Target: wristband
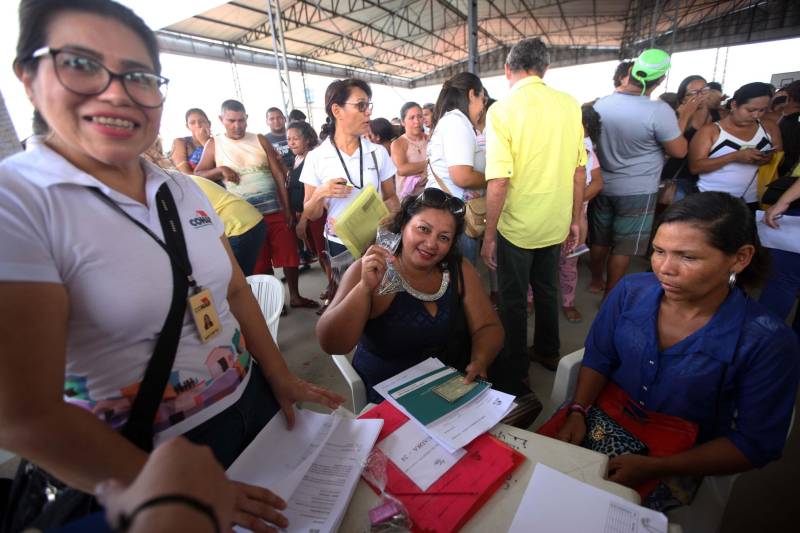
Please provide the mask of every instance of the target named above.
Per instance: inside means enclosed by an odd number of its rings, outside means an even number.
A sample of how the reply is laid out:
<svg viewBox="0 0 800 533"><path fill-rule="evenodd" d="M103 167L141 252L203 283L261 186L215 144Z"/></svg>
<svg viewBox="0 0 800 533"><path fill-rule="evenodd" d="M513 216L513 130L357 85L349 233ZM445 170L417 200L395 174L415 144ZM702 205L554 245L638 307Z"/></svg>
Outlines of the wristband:
<svg viewBox="0 0 800 533"><path fill-rule="evenodd" d="M576 402L571 403L567 409L568 413L577 412L581 413L585 419L588 415L589 407L585 407L580 404Z"/></svg>
<svg viewBox="0 0 800 533"><path fill-rule="evenodd" d="M158 505L179 503L198 511L207 516L212 523L215 533L220 533L219 521L213 508L210 506L193 497L180 494L166 494L149 499L142 503L129 514L121 513L118 518L118 525L115 531L124 532L128 531L132 526L134 520L139 513L147 509Z"/></svg>

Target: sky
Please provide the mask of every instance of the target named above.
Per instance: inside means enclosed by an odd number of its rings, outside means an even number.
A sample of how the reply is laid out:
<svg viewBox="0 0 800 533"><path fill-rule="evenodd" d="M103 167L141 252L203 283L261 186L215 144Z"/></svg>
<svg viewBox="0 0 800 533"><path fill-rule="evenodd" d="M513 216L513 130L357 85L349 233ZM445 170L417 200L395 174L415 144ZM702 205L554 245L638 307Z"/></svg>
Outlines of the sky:
<svg viewBox="0 0 800 533"><path fill-rule="evenodd" d="M672 68L665 83L655 91L655 96L664 91L675 91L683 77L694 74L722 82L725 92L730 95L737 87L752 81L770 81L773 74L800 71L800 38L731 47L675 53L672 59ZM173 137L188 135L184 122L184 111L191 107L203 108L212 120L212 131L217 134L223 130L216 117L222 100L237 97L231 65L227 63L162 53L163 75L170 79L169 91L162 119L161 133L165 146L170 146ZM0 87L19 137L25 138L31 133L30 120L32 109L22 87L11 70L18 29L16 9L19 3L15 0L4 0L0 5ZM241 98L249 114L249 130L256 132L266 132L266 109L273 106L282 107L277 74L274 70L240 65L236 67L240 81ZM550 69L544 77L546 83L573 96L580 102L589 101L613 91L611 80L616 61ZM153 27L162 27L183 18L184 13L199 13L221 2L217 0L172 0L168 3L156 0L124 0ZM372 84L374 105L373 118L398 116L401 105L410 99L419 103L434 102L442 85L412 89L396 88ZM311 121L317 128L324 120L323 102L325 89L332 79L314 75L306 75L305 84L311 97ZM508 83L502 75L482 79L492 98L502 98L508 91ZM304 81L298 73L290 73L295 106L308 114L303 98Z"/></svg>

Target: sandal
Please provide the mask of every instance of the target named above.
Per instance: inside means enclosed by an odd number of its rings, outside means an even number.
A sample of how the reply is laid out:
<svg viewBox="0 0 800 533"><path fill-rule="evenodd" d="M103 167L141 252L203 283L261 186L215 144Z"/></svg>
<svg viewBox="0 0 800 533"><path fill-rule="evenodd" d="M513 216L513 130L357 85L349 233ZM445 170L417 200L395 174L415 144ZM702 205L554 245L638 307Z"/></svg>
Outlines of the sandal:
<svg viewBox="0 0 800 533"><path fill-rule="evenodd" d="M317 302L306 298L300 297L300 303L295 304L290 302L290 308L303 308L316 309L321 305Z"/></svg>
<svg viewBox="0 0 800 533"><path fill-rule="evenodd" d="M562 311L567 321L571 323L582 323L582 316L580 312L573 306L562 306Z"/></svg>

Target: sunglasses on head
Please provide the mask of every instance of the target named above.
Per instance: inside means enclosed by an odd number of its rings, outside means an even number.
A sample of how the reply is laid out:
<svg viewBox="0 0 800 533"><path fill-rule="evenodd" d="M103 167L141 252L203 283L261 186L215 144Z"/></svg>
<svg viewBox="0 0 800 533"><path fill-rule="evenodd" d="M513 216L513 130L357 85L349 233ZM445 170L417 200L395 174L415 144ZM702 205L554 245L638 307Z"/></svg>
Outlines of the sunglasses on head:
<svg viewBox="0 0 800 533"><path fill-rule="evenodd" d="M446 193L440 189L432 188L426 188L423 192L418 195L414 201L415 204L420 204L424 206L440 209L448 209L453 215L462 216L465 212L465 204L462 200Z"/></svg>

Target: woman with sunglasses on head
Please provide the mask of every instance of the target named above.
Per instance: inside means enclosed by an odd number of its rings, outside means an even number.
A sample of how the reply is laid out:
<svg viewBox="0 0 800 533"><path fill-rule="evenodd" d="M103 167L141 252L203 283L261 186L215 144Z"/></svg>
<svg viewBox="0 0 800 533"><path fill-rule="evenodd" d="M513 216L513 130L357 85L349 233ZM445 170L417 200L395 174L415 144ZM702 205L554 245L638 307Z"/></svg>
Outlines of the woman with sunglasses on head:
<svg viewBox="0 0 800 533"><path fill-rule="evenodd" d="M486 94L479 76L463 71L445 82L439 94L433 116L432 131L428 145L428 178L427 187L441 189L465 202L486 195L485 166L485 152L478 144L478 126L485 109ZM480 251L479 240L462 234L460 244L464 256L475 266Z"/></svg>
<svg viewBox="0 0 800 533"><path fill-rule="evenodd" d="M463 230L464 202L437 189L427 189L417 196L406 198L388 229L401 235L401 242L395 254L378 245L371 246L362 257L349 267L328 310L317 323L316 331L322 349L331 354L347 353L356 347L352 364L367 386L368 401L378 403L383 399L373 390L374 385L430 357L437 357L467 373L467 379L485 378L503 343L503 330L472 264L462 259L458 246L458 238ZM378 288L390 264L399 277L400 292L381 295Z"/></svg>
<svg viewBox="0 0 800 533"><path fill-rule="evenodd" d="M207 116L204 111L198 108L190 108L185 115L186 127L191 132L190 136L175 139L172 146L171 159L177 169L190 175L199 162L202 156L204 146L211 136L210 128L211 124Z"/></svg>
<svg viewBox="0 0 800 533"><path fill-rule="evenodd" d="M219 462L226 468L279 409L293 424L293 402L312 399L334 408L343 400L292 375L270 335L258 305L224 237L224 226L199 188L184 174L165 171L141 157L157 138L168 81L162 77L156 36L132 10L109 0L21 0L20 29L14 69L34 107L37 135L29 140L26 151L0 162L0 320L4 334L0 336L0 445L39 466L20 468L19 492L14 492L5 525L15 531L60 505L62 490L51 505L43 490L49 484L66 485L91 494L98 482L111 478L130 484L143 466L154 443L178 434L210 447ZM286 527L282 501L266 489L235 482L237 497L235 523L250 529L268 523Z"/></svg>
<svg viewBox="0 0 800 533"><path fill-rule="evenodd" d="M318 220L327 209L325 232L326 248L330 258L343 254L347 249L334 230L335 221L367 186L372 186L377 190L391 212L396 212L399 202L397 198L393 179L396 169L388 153L383 147L364 138L368 134L372 109L371 90L368 84L361 79L335 80L327 87L325 98L326 122L323 126L320 137L325 139L306 157L300 180L305 185L304 212L309 220Z"/></svg>

